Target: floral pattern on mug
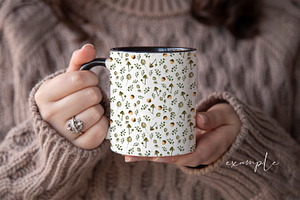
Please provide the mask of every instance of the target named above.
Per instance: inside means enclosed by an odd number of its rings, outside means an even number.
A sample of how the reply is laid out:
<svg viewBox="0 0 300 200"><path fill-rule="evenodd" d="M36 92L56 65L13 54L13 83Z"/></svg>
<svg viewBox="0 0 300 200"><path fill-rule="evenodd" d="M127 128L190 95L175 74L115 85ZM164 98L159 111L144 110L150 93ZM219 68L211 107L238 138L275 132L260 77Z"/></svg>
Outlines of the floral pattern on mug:
<svg viewBox="0 0 300 200"><path fill-rule="evenodd" d="M195 148L195 118L196 80L196 55L195 51L183 52L151 53L124 52L112 51L110 55L110 80L111 94L110 127L109 132L112 150L122 154L138 156L171 156L184 154L192 152Z"/></svg>

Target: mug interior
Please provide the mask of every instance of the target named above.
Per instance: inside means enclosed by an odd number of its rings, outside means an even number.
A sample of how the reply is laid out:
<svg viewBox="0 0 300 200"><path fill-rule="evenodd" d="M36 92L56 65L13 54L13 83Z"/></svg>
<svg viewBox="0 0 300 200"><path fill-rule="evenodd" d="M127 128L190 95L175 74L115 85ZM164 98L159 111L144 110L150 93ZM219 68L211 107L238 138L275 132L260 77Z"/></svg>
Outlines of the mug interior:
<svg viewBox="0 0 300 200"><path fill-rule="evenodd" d="M168 53L185 52L195 51L197 50L193 48L179 47L168 47L150 46L141 46L137 47L120 47L112 48L111 51L126 52L146 53Z"/></svg>

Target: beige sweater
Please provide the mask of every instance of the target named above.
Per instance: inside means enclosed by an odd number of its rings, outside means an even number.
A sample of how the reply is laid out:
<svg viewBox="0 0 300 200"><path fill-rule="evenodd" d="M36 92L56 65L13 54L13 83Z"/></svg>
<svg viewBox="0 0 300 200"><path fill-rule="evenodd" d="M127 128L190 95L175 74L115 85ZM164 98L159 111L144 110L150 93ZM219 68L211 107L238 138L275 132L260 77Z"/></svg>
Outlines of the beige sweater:
<svg viewBox="0 0 300 200"><path fill-rule="evenodd" d="M109 1L105 0L71 1L74 10L84 16L89 16L89 22L82 27L93 36L93 43L96 48L98 57L107 57L109 49L116 46L151 45L169 45L193 47L198 49L198 110L204 110L217 103L225 100L234 108L242 123L241 131L228 151L214 163L202 169L195 169L169 164L147 162L125 163L122 156L112 153L109 148L109 140L93 150L85 150L75 147L60 135L42 119L33 97L42 82L60 73L67 67L72 52L90 41L77 42L78 35L58 20L46 4L39 0L0 0L0 191L0 199L125 199L180 199L185 200L198 199L300 199L300 124L300 81L300 67L295 64L300 38L300 0L265 0L263 4L264 15L261 25L261 35L254 39L237 41L226 30L219 28L207 27L195 21L189 14L189 0L129 0L125 1L119 0ZM108 72L99 70L101 87L108 92Z"/></svg>

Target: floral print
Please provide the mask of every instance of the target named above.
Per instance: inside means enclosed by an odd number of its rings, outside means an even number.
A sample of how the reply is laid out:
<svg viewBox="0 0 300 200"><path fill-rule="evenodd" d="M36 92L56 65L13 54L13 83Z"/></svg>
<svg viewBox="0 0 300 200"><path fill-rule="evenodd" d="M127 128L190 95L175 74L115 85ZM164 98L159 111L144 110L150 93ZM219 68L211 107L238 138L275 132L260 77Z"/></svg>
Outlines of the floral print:
<svg viewBox="0 0 300 200"><path fill-rule="evenodd" d="M192 152L195 148L195 111L196 87L196 55L195 51L181 52L155 53L125 52L119 51L111 51L109 68L110 70L110 88L111 92L110 103L111 108L110 113L110 127L109 132L111 143L111 149L116 152L122 154L138 156L171 156L184 154Z"/></svg>

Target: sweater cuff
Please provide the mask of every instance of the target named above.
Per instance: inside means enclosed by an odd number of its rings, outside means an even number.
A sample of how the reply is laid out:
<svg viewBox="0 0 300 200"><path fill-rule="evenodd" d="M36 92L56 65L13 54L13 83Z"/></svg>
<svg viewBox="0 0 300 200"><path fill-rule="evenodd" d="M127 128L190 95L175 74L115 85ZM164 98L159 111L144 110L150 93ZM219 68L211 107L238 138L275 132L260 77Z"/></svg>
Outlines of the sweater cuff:
<svg viewBox="0 0 300 200"><path fill-rule="evenodd" d="M74 145L62 136L45 121L41 117L39 110L34 98L35 94L38 89L45 81L53 78L65 72L65 70L61 70L47 77L35 86L32 90L30 94L29 100L30 108L32 114L34 130L39 140L40 148L39 154L41 161L41 166L46 174L45 177L54 177L51 181L47 180L47 182L50 185L59 182L60 179L66 180L70 180L74 178L83 174L87 177L86 174L90 171L105 154L109 148L109 143L106 139L99 147L91 150L82 149ZM75 179L74 181L78 183Z"/></svg>
<svg viewBox="0 0 300 200"><path fill-rule="evenodd" d="M205 111L215 104L222 102L226 102L230 104L237 114L241 122L241 129L234 142L231 146L218 160L204 168L192 168L179 166L185 173L193 175L200 176L203 181L212 187L220 191L223 195L229 199L249 199L255 197L259 199L273 199L289 197L293 198L300 194L294 193L299 190L300 180L299 163L299 147L295 141L279 126L277 122L268 117L263 113L244 104L230 94L225 92L215 93L201 103L199 107L199 111Z"/></svg>

